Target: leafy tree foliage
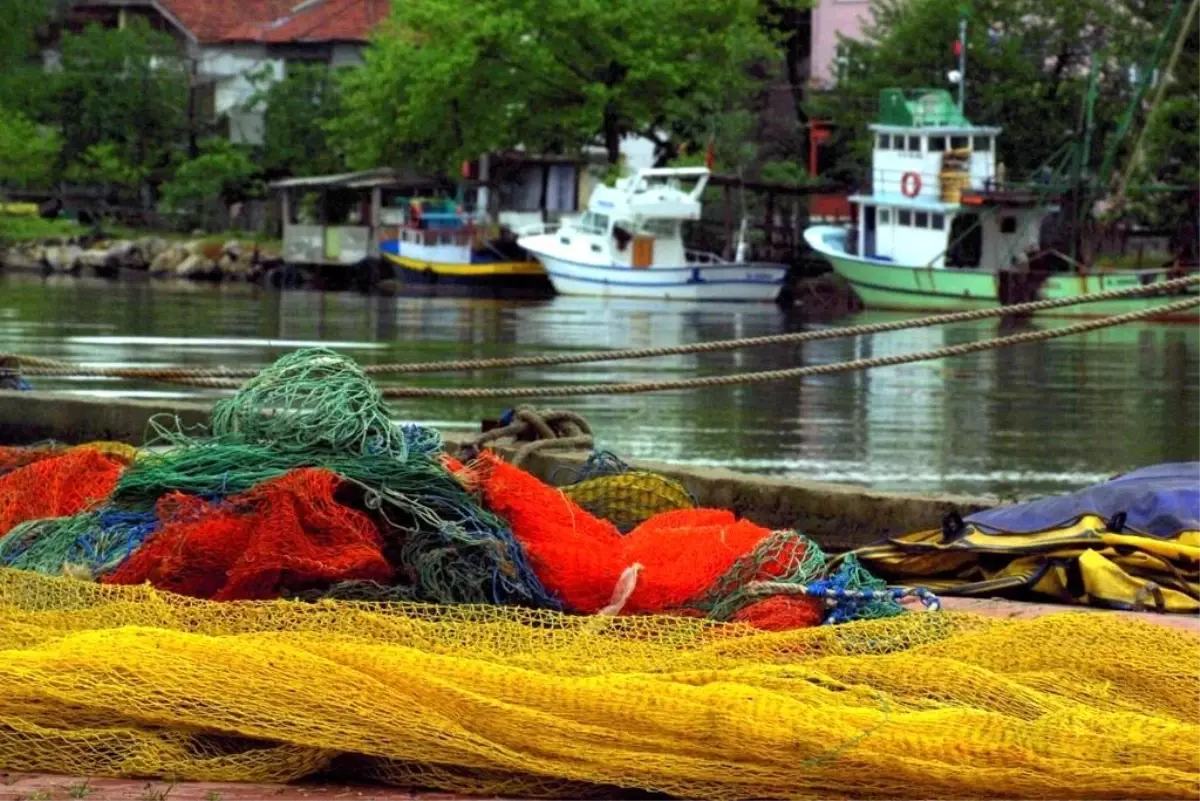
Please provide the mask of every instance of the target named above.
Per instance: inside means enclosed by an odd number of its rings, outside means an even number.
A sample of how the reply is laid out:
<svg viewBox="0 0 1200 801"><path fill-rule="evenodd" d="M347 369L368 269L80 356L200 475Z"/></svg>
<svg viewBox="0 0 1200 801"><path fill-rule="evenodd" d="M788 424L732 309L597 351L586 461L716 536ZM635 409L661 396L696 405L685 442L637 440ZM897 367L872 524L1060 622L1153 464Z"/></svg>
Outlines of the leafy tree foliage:
<svg viewBox="0 0 1200 801"><path fill-rule="evenodd" d="M701 131L729 93L740 94L753 82L744 67L757 59L774 57L769 37L760 24L758 0L621 0L409 0L395 4L387 26L367 54L365 67L348 74L343 84L345 113L330 127L356 166L409 162L442 171L486 151L520 145L532 150L576 152L589 145L601 144L611 163L617 163L622 136L645 135L669 153L673 148L669 129Z"/></svg>
<svg viewBox="0 0 1200 801"><path fill-rule="evenodd" d="M335 72L324 65L290 64L283 79L276 82L269 69L253 77L257 90L247 105L264 113L265 131L261 163L266 172L283 175L313 175L337 172L345 169L345 159L332 142L326 128L338 117L341 107L339 85Z"/></svg>
<svg viewBox="0 0 1200 801"><path fill-rule="evenodd" d="M61 70L46 77L53 82L54 119L63 138L62 162L84 171L110 168L117 175L145 177L168 165L187 134L188 71L175 42L168 35L153 31L142 19L136 19L124 29L116 30L90 26L79 34L65 36L61 43Z"/></svg>
<svg viewBox="0 0 1200 801"><path fill-rule="evenodd" d="M52 174L61 146L61 141L55 130L39 125L24 115L14 111L0 109L0 180L7 184L23 185L46 182Z"/></svg>

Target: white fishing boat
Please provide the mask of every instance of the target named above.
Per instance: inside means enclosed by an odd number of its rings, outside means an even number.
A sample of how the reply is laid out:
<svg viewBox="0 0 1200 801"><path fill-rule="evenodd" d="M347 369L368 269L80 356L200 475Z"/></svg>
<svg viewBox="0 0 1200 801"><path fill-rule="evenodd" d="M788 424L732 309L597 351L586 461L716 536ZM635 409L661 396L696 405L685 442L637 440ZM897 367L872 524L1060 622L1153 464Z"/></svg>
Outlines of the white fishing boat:
<svg viewBox="0 0 1200 801"><path fill-rule="evenodd" d="M556 291L563 294L711 301L772 301L779 295L789 267L783 264L744 261L745 243L740 236L734 262L714 254L686 249L681 228L684 221L701 219L701 197L711 173L705 168L658 168L640 170L634 175L618 180L615 186L600 185L591 194L587 211L582 216L565 219L557 226L539 226L523 230L517 244L541 262Z"/></svg>

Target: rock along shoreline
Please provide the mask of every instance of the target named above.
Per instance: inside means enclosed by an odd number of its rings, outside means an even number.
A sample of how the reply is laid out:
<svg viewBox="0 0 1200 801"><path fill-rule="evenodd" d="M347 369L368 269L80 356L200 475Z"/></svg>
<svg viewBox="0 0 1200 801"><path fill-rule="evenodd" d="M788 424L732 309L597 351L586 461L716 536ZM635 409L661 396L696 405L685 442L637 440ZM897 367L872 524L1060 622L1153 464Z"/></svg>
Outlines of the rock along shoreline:
<svg viewBox="0 0 1200 801"><path fill-rule="evenodd" d="M173 241L157 236L148 236L136 239L52 238L0 245L0 270L7 269L45 274L80 275L113 278L140 273L155 278L179 278L197 281L219 282L224 281L269 282L274 272L285 266L281 255L275 250L233 239L220 243L209 240Z"/></svg>

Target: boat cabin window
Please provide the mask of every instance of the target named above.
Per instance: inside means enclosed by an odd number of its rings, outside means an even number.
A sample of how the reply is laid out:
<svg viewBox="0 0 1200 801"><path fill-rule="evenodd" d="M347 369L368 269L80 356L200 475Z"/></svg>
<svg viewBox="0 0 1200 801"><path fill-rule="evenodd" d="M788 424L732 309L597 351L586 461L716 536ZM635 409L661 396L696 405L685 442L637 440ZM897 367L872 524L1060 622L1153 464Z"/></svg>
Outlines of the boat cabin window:
<svg viewBox="0 0 1200 801"><path fill-rule="evenodd" d="M989 152L991 149L991 137L987 136L975 136L973 139L973 150L977 152Z"/></svg>
<svg viewBox="0 0 1200 801"><path fill-rule="evenodd" d="M898 210L898 224L901 226L911 226L911 212L908 210Z"/></svg>
<svg viewBox="0 0 1200 801"><path fill-rule="evenodd" d="M926 212L916 212L914 215L914 227L921 228L925 228L929 227L929 214Z"/></svg>
<svg viewBox="0 0 1200 801"><path fill-rule="evenodd" d="M660 237L672 237L675 233L675 221L666 219L648 219L641 222L641 227L642 231L653 236Z"/></svg>
<svg viewBox="0 0 1200 801"><path fill-rule="evenodd" d="M908 136L908 152L921 153L921 137L917 136Z"/></svg>
<svg viewBox="0 0 1200 801"><path fill-rule="evenodd" d="M890 213L888 209L880 208L877 213L878 224L889 224L890 220Z"/></svg>
<svg viewBox="0 0 1200 801"><path fill-rule="evenodd" d="M953 150L969 149L969 137L965 136L954 136L950 138L950 148Z"/></svg>
<svg viewBox="0 0 1200 801"><path fill-rule="evenodd" d="M889 134L878 134L877 149L886 150L891 148L891 138Z"/></svg>
<svg viewBox="0 0 1200 801"><path fill-rule="evenodd" d="M931 227L935 230L945 230L945 214L935 213L930 216Z"/></svg>
<svg viewBox="0 0 1200 801"><path fill-rule="evenodd" d="M580 229L587 233L600 234L607 233L609 222L609 216L588 211L584 213L580 221Z"/></svg>
<svg viewBox="0 0 1200 801"><path fill-rule="evenodd" d="M933 153L938 152L943 152L947 149L946 144L946 137L942 136L931 136L928 141L929 143L929 152Z"/></svg>
<svg viewBox="0 0 1200 801"><path fill-rule="evenodd" d="M1000 219L1000 232L1006 234L1014 234L1017 230L1017 225L1016 218L1012 216L1005 216Z"/></svg>

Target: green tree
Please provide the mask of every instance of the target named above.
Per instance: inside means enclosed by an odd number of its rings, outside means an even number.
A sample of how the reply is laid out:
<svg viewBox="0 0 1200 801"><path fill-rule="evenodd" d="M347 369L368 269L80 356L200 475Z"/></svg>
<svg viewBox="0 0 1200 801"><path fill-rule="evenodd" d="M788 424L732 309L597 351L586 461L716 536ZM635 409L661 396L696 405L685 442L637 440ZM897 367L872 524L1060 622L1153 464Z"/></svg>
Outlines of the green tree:
<svg viewBox="0 0 1200 801"><path fill-rule="evenodd" d="M1048 4L1039 0L974 0L965 6L969 12L966 117L976 123L1002 126L998 155L1012 176L1027 176L1077 134L1092 58L1117 67L1101 69L1092 159L1095 165L1133 91L1127 70L1144 59L1168 12L1167 4L1142 3L1137 0L1076 0ZM838 126L833 145L842 156L836 177L860 176L869 159L870 143L865 126L874 120L881 88L949 87L946 75L958 65L952 49L964 0L872 0L874 22L866 26L859 41L843 40L840 47L845 60L836 91L815 96L808 105L813 116L830 119Z"/></svg>
<svg viewBox="0 0 1200 801"><path fill-rule="evenodd" d="M136 19L123 30L107 30L92 25L79 34L65 36L61 42L62 70L53 75L55 116L63 137L62 163L85 172L99 167L119 165L123 174L135 173L142 178L168 166L187 134L188 71L176 43L170 36L151 30L143 20Z"/></svg>
<svg viewBox="0 0 1200 801"><path fill-rule="evenodd" d="M326 129L340 114L340 93L336 73L324 65L288 65L285 77L277 82L269 68L252 78L257 90L247 105L248 110L261 110L264 115L265 131L261 163L264 170L271 173L293 175L313 175L336 172L345 169L345 159L332 142Z"/></svg>
<svg viewBox="0 0 1200 801"><path fill-rule="evenodd" d="M39 125L18 112L0 109L0 180L7 184L22 185L45 182L51 177L61 146L61 141L56 131Z"/></svg>
<svg viewBox="0 0 1200 801"><path fill-rule="evenodd" d="M776 58L769 37L760 24L758 0L451 0L413 0L394 4L391 19L366 54L366 65L343 79L343 114L329 128L355 166L413 163L428 169L449 170L461 160L495 149L522 145L531 150L575 152L590 144L602 145L611 164L618 162L621 137L640 134L655 141L665 155L672 152L680 131L702 131L727 94L743 95L754 83L745 67L759 60Z"/></svg>
<svg viewBox="0 0 1200 801"><path fill-rule="evenodd" d="M162 185L160 206L164 212L182 222L208 228L212 223L215 210L214 204L219 201L227 204L246 197L260 195L262 188L255 179L260 169L246 148L231 144L227 139L211 138L200 142L200 153L197 157L183 162L175 169L173 179Z"/></svg>
<svg viewBox="0 0 1200 801"><path fill-rule="evenodd" d="M0 0L0 108L19 109L26 116L37 120L46 107L47 89L43 66L37 50L39 36L56 13L61 13L65 0Z"/></svg>

